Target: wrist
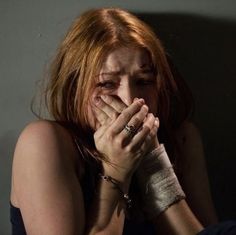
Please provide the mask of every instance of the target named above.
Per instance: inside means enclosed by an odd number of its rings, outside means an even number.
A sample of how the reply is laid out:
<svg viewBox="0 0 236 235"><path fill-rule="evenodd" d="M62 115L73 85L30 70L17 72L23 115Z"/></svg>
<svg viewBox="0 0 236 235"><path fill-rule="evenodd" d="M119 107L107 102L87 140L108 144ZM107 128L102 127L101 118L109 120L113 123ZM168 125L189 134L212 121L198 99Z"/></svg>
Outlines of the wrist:
<svg viewBox="0 0 236 235"><path fill-rule="evenodd" d="M144 209L147 215L150 219L158 215L169 207L185 197L185 195L179 183L168 157L163 144L160 144L160 146L152 151L144 157L142 163L138 169L137 173L137 177L144 202Z"/></svg>
<svg viewBox="0 0 236 235"><path fill-rule="evenodd" d="M133 175L132 173L128 173L125 171L121 169L121 167L119 167L119 168L106 163L104 164L103 165L103 170L102 174L105 175L107 175L116 180L122 188L124 188L123 187L128 189L131 182L132 176Z"/></svg>
<svg viewBox="0 0 236 235"><path fill-rule="evenodd" d="M131 200L128 193L129 189L130 181L129 181L122 183L118 181L114 178L108 175L99 174L99 178L104 182L110 185L113 189L117 190L117 192L119 192L120 199L122 199L126 206L126 208L130 208L131 206Z"/></svg>
<svg viewBox="0 0 236 235"><path fill-rule="evenodd" d="M160 147L161 143L160 145L158 138L156 137L152 142L150 146L149 150L146 155L147 155L154 150Z"/></svg>

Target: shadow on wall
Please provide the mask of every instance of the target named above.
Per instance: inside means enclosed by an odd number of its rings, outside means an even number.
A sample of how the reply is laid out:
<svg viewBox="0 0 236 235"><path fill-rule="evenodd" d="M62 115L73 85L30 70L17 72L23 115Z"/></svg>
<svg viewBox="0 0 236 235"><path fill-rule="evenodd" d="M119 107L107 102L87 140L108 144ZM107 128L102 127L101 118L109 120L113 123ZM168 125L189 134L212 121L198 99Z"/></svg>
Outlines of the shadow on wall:
<svg viewBox="0 0 236 235"><path fill-rule="evenodd" d="M10 234L10 230L9 211L10 189L11 179L11 174L12 158L14 151L15 145L17 140L17 136L19 135L18 131L12 130L10 130L6 132L1 134L0 139L0 183L1 187L0 200L0 213L1 217L0 224L0 234Z"/></svg>
<svg viewBox="0 0 236 235"><path fill-rule="evenodd" d="M195 120L201 132L204 144L207 163L213 198L220 220L236 218L236 184L235 179L236 175L235 171L236 161L235 153L236 139L236 47L236 22L208 18L196 15L168 14L160 14L138 13L137 15L151 26L162 41L167 52L171 56L174 63L189 85L195 98L196 106Z"/></svg>

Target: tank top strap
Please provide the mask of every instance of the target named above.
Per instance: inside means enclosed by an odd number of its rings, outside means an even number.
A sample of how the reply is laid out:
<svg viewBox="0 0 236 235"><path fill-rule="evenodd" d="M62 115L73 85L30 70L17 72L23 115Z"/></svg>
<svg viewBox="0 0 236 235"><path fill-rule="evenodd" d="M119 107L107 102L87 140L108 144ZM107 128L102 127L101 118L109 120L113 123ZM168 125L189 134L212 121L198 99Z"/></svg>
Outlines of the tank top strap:
<svg viewBox="0 0 236 235"><path fill-rule="evenodd" d="M74 143L76 147L78 153L77 162L78 163L77 166L78 175L80 182L84 176L85 172L85 164L83 150L82 152L81 146L79 142L76 137L72 136Z"/></svg>

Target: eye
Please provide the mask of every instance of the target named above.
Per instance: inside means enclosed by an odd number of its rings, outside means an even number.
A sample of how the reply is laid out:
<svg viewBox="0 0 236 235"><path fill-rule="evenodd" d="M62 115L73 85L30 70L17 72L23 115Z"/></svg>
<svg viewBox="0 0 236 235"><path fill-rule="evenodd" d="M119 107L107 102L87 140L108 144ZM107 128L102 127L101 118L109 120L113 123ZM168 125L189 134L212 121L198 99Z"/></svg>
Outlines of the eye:
<svg viewBox="0 0 236 235"><path fill-rule="evenodd" d="M109 81L102 81L104 82L99 82L97 85L97 87L100 87L106 89L112 89L116 88L117 84L115 82Z"/></svg>

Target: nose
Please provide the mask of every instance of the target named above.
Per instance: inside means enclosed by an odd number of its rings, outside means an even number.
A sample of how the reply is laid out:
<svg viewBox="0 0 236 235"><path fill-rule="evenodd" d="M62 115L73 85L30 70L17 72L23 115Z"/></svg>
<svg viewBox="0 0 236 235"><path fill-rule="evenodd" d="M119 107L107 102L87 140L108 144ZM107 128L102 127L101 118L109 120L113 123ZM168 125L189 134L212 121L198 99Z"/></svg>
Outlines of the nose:
<svg viewBox="0 0 236 235"><path fill-rule="evenodd" d="M124 84L122 87L121 85L117 91L117 96L128 106L132 103L134 98L136 97L135 94L135 89L129 84Z"/></svg>

